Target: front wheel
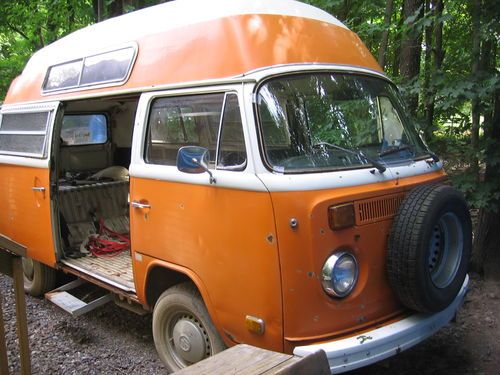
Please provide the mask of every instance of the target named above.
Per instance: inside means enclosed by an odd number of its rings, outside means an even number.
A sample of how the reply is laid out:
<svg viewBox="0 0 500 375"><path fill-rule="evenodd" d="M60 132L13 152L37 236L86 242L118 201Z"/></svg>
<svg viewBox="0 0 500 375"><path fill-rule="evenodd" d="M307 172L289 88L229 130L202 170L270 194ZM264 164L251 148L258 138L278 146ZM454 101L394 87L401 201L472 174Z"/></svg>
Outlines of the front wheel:
<svg viewBox="0 0 500 375"><path fill-rule="evenodd" d="M22 260L24 279L24 288L25 292L35 297L43 295L44 293L54 289L56 281L56 271L53 269L43 264L28 258L23 258Z"/></svg>
<svg viewBox="0 0 500 375"><path fill-rule="evenodd" d="M183 283L170 288L160 296L154 308L153 315L153 336L158 355L171 372L175 372L221 351L226 348L212 322L201 296L195 286L190 283Z"/></svg>

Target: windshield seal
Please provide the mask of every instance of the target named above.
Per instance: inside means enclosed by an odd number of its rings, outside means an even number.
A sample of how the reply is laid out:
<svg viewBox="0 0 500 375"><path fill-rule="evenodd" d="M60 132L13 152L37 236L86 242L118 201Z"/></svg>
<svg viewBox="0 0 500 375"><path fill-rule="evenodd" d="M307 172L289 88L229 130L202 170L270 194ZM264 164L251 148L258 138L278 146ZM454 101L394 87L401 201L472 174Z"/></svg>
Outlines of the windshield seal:
<svg viewBox="0 0 500 375"><path fill-rule="evenodd" d="M256 118L259 142L259 151L265 167L272 172L286 174L316 173L362 169L379 169L370 160L388 167L406 164L429 157L430 152L407 115L403 102L395 85L388 79L380 75L351 71L313 70L281 74L269 77L257 84L254 90L254 113ZM363 145L359 147L351 142L343 143L334 143L355 152L360 151L369 158L340 156L338 148L320 152L306 151L304 145L309 142L310 148L317 143L329 143L330 140L316 138L318 134L312 131L309 122L313 117L307 112L312 106L307 103L310 99L316 100L316 93L301 91L297 88L310 83L307 80L315 82L322 90L329 85L333 87L331 81L346 81L337 87L347 87L347 90L332 90L322 97L328 98L330 93L335 100L327 99L327 104L331 105L334 100L347 103L350 99L367 99L378 112L377 116L371 116L370 121L378 123L377 127L385 129L387 120L383 115L380 105L381 101L392 110L392 121L401 125L399 140L384 136L378 145ZM281 111L281 128L287 129L288 144L278 144L269 131L279 129L277 117L274 118L274 129L269 128L269 110L263 110L263 103L267 100L264 106L270 107L267 102L273 101L275 114ZM294 138L290 118L297 117L296 113L304 119L298 127L306 134L302 136L303 143L289 139ZM380 91L385 95L364 95L367 97L350 97L349 89L354 88L361 92ZM272 152L280 153L280 150L289 156L284 164L280 158L273 157ZM283 95L293 93L286 100L286 105L280 97L280 89ZM285 149L295 143L295 154ZM329 160L343 160L343 163L332 164ZM354 112L367 113L354 107ZM375 128L365 126L369 130L375 133ZM269 92L275 90L271 101ZM389 151L395 148L399 148L397 152ZM402 144L401 137L407 142ZM268 89L274 83L274 89ZM387 139L393 143L387 145Z"/></svg>

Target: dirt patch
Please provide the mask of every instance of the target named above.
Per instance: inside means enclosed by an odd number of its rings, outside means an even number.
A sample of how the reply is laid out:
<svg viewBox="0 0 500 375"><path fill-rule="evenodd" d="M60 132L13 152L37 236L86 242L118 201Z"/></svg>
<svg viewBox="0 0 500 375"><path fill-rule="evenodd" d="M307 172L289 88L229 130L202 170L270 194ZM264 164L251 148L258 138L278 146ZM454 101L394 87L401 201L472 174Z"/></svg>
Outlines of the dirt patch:
<svg viewBox="0 0 500 375"><path fill-rule="evenodd" d="M151 332L151 316L141 317L110 304L77 318L72 317L47 301L27 296L28 320L33 374L159 374L167 372L156 355ZM469 294L456 320L434 336L415 347L394 357L351 373L363 375L392 374L465 374L492 375L500 373L500 281L484 281L473 275ZM4 298L3 303L10 372L16 374L20 372L15 325L15 310L11 279L0 275L0 289Z"/></svg>
<svg viewBox="0 0 500 375"><path fill-rule="evenodd" d="M500 365L500 282L493 280L484 281L476 275L471 276L471 287L464 304L454 321L435 335L415 347L396 356L351 373L360 375L397 374L407 375L428 374L460 374L495 375L499 373Z"/></svg>

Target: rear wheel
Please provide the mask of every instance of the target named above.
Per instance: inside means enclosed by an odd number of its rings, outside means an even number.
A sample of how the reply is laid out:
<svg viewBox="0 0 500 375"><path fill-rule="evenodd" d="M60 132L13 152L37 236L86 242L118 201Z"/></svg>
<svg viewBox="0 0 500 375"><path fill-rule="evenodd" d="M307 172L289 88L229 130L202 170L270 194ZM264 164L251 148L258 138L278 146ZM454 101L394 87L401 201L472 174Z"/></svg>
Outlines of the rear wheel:
<svg viewBox="0 0 500 375"><path fill-rule="evenodd" d="M194 285L190 283L183 283L170 288L159 297L153 312L153 335L156 348L161 360L166 364L170 371L174 372L224 350L225 346L213 324L200 294Z"/></svg>
<svg viewBox="0 0 500 375"><path fill-rule="evenodd" d="M49 291L54 289L56 281L56 271L53 269L43 264L28 258L22 258L24 281L24 288L25 292L33 296L40 296Z"/></svg>

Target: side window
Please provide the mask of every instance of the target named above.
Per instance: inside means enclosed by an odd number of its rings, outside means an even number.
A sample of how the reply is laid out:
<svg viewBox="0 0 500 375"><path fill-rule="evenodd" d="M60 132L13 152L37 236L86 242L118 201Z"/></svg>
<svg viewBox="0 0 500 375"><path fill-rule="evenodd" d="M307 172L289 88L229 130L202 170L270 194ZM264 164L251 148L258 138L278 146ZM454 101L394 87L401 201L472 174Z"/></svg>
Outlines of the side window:
<svg viewBox="0 0 500 375"><path fill-rule="evenodd" d="M4 154L28 156L41 158L46 157L46 136L51 115L51 111L45 111L41 112L15 113L12 114L8 113L1 115L0 132L0 153Z"/></svg>
<svg viewBox="0 0 500 375"><path fill-rule="evenodd" d="M246 166L247 159L237 94L232 93L208 94L161 98L155 99L152 104L149 117L147 140L145 158L148 163L174 166L176 164L178 149L184 146L200 146L209 149L209 168L213 168L229 170L243 170Z"/></svg>
<svg viewBox="0 0 500 375"><path fill-rule="evenodd" d="M226 97L221 126L219 144L217 167L218 169L233 170L241 171L245 169L247 161L247 157L244 139L240 109L237 94L226 94Z"/></svg>
<svg viewBox="0 0 500 375"><path fill-rule="evenodd" d="M224 99L224 93L194 95L175 97L158 98L153 101L149 115L148 130L145 159L149 163L175 166L179 147L191 145L204 147L209 150L209 167L213 168L215 163L217 140Z"/></svg>
<svg viewBox="0 0 500 375"><path fill-rule="evenodd" d="M136 47L128 47L106 52L96 55L89 56L49 67L42 87L44 93L60 90L71 89L103 84L118 83L124 82L130 74L136 53Z"/></svg>
<svg viewBox="0 0 500 375"><path fill-rule="evenodd" d="M106 143L108 139L107 127L107 117L102 114L86 114L82 115L64 115L63 120L61 134L61 138L64 145L72 146L81 145L101 144Z"/></svg>

